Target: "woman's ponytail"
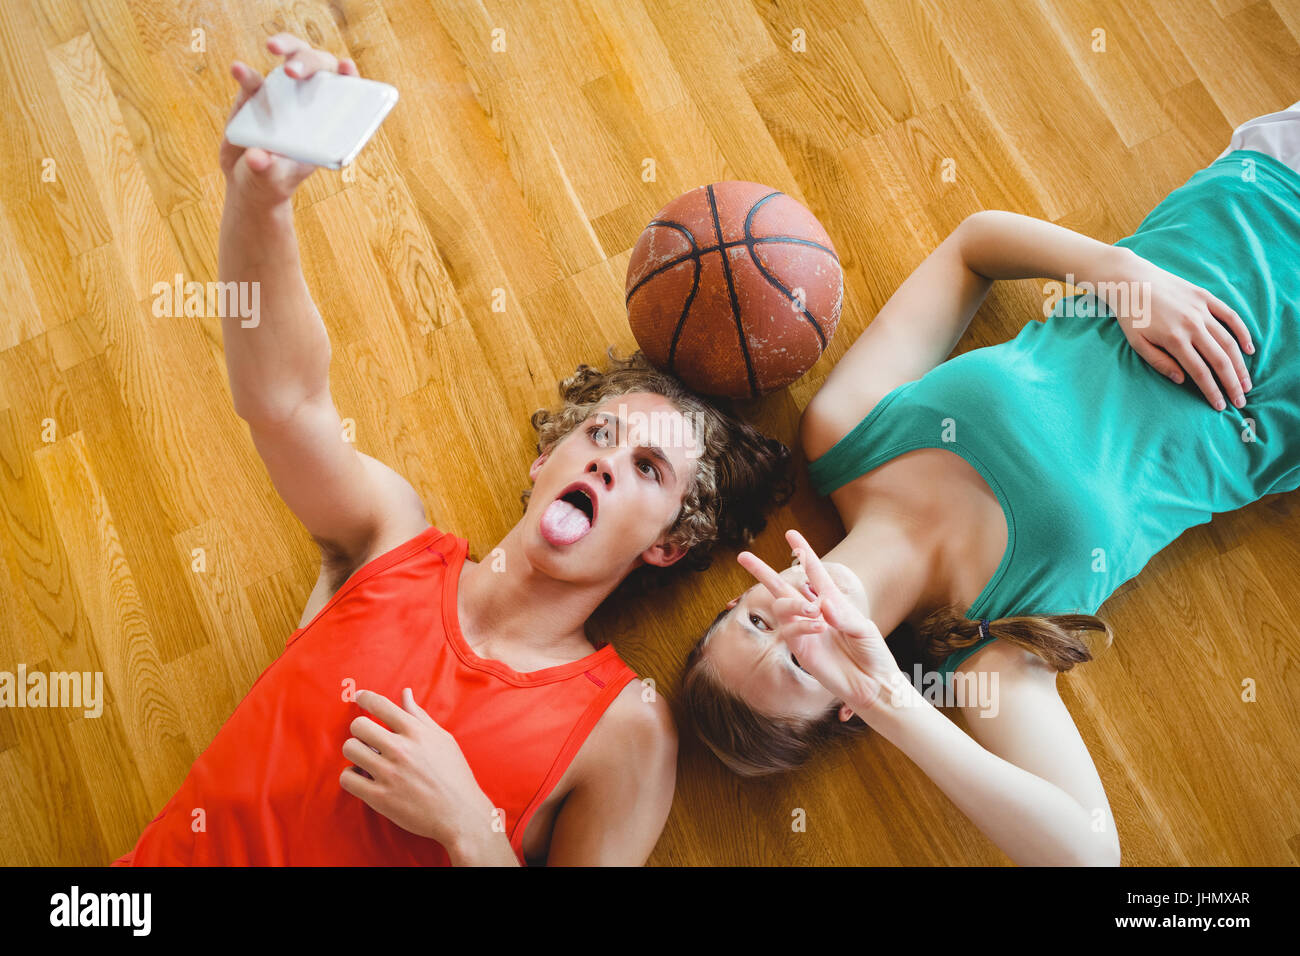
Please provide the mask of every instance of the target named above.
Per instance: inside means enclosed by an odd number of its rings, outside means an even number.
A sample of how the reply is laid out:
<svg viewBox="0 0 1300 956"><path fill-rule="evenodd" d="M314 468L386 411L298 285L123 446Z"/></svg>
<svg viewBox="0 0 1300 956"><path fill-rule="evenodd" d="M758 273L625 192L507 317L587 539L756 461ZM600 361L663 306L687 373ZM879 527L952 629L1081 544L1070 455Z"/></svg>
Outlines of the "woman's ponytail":
<svg viewBox="0 0 1300 956"><path fill-rule="evenodd" d="M988 636L1003 640L1034 653L1059 672L1069 671L1074 665L1092 660L1096 653L1110 646L1114 633L1109 624L1094 615L1080 614L1014 616L993 620L988 623ZM917 631L919 649L928 664L936 667L949 655L978 643L982 638L979 621L967 618L957 606L953 605L935 610L923 620ZM1084 640L1086 635L1094 635L1091 640Z"/></svg>

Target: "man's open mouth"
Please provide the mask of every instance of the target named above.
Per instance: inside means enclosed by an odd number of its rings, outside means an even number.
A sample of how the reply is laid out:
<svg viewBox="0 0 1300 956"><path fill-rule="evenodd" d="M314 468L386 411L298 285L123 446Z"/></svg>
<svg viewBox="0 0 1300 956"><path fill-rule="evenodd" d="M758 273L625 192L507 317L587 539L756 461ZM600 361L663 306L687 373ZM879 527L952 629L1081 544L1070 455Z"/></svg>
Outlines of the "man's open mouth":
<svg viewBox="0 0 1300 956"><path fill-rule="evenodd" d="M559 499L569 503L583 512L590 523L594 523L595 511L595 505L589 493L581 489L575 489L562 495Z"/></svg>
<svg viewBox="0 0 1300 956"><path fill-rule="evenodd" d="M567 488L548 506L541 519L540 528L543 537L551 544L561 546L573 544L590 532L596 519L597 511L597 499L590 489L581 482L576 482Z"/></svg>

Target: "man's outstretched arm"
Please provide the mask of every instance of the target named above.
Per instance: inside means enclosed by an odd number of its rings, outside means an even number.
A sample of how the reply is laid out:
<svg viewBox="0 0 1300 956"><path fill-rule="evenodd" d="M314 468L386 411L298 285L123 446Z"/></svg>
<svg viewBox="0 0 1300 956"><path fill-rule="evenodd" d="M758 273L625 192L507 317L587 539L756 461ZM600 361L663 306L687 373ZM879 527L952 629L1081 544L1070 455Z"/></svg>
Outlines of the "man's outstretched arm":
<svg viewBox="0 0 1300 956"><path fill-rule="evenodd" d="M253 441L279 494L319 544L325 557L337 565L356 565L388 528L404 538L428 524L417 494L402 477L344 440L342 423L329 391L330 342L322 317L311 297L302 271L293 221L292 193L316 168L256 149L245 150L222 139L220 158L227 185L219 245L219 281L255 284L258 310L250 320L238 315L223 317L223 341L234 409L249 425ZM268 40L268 50L286 58L286 73L303 80L319 69L357 76L355 65L313 48L297 37L282 33ZM262 77L240 62L231 69L241 88L235 111L261 87Z"/></svg>

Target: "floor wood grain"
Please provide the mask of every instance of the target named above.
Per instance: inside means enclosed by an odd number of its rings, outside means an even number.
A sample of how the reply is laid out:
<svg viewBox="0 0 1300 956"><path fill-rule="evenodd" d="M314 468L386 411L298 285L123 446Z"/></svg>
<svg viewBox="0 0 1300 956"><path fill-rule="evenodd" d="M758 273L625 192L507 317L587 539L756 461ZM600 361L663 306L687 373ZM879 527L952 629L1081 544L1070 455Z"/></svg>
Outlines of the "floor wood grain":
<svg viewBox="0 0 1300 956"><path fill-rule="evenodd" d="M215 153L234 92L231 59L271 69L264 38L288 29L357 61L362 74L396 84L403 99L349 173L318 171L295 200L305 273L331 333L335 402L356 423L357 445L409 477L435 523L467 537L479 558L515 523L533 445L528 416L578 363L634 347L621 298L628 255L647 219L681 191L723 178L762 181L803 201L826 225L847 268L844 318L827 354L803 380L746 408L758 425L792 443L800 409L900 281L966 213L1000 207L1047 218L1111 242L1131 233L1152 205L1219 153L1236 123L1300 100L1300 0L882 0L609 0L570 2L363 0L17 0L0 4L0 293L0 670L102 672L106 698L99 718L74 709L0 707L0 864L104 864L129 849L293 628L315 578L316 549L273 490L229 397L218 318L155 318L151 289L160 280L213 281L223 188ZM1060 682L1112 800L1127 864L1300 864L1300 706L1291 679L1300 679L1300 497L1278 495L1186 533L1102 608L1119 634L1111 653ZM831 752L791 779L746 783L729 775L684 735L676 803L652 864L1005 864L1006 860L904 756L876 738ZM671 696L686 649L748 575L723 553L714 568L672 595L598 620L627 660ZM1043 304L1040 283L997 288L959 350L1009 339ZM833 509L804 483L755 550L771 562L784 557L779 528L798 525L820 551L843 534Z"/></svg>

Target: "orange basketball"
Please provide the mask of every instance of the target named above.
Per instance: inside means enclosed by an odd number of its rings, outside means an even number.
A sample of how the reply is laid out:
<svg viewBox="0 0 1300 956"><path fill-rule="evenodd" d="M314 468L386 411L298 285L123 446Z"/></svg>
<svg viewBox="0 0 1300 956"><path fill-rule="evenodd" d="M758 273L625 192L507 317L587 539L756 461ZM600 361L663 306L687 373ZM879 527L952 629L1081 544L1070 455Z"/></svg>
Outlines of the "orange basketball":
<svg viewBox="0 0 1300 956"><path fill-rule="evenodd" d="M837 328L842 303L843 273L827 232L805 206L775 189L751 182L725 181L695 188L671 201L648 223L632 252L625 283L626 304L633 335L650 361L702 394L752 399L798 380L818 359Z"/></svg>

